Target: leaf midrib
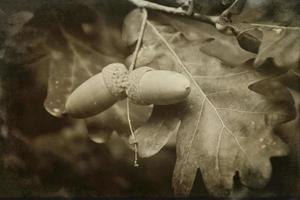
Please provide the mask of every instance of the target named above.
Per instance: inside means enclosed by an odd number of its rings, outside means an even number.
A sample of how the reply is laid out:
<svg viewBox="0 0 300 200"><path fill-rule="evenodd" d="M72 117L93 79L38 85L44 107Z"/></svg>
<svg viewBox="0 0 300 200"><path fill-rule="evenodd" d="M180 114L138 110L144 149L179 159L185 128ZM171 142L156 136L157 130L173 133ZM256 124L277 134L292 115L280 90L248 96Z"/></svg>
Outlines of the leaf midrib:
<svg viewBox="0 0 300 200"><path fill-rule="evenodd" d="M226 126L221 117L217 109L216 108L203 91L195 80L190 72L185 65L181 60L175 51L169 44L166 40L162 35L150 21L148 19L147 24L148 25L149 25L157 36L159 37L169 50L181 67L189 77L197 89L200 94L203 95L204 99L202 103L203 104L207 101L209 104L213 109L218 118L221 123L223 132L224 127L234 139L237 144L238 145L240 150L244 153L246 157L249 161L251 165L253 165L246 152L242 146L241 145L238 139L234 133ZM194 133L198 132L197 131L198 125L197 125L195 130ZM187 158L189 157L189 153L192 151L187 151L189 152ZM201 108L203 106L202 104ZM188 147L191 148L191 147L192 146ZM200 117L201 119L201 114Z"/></svg>

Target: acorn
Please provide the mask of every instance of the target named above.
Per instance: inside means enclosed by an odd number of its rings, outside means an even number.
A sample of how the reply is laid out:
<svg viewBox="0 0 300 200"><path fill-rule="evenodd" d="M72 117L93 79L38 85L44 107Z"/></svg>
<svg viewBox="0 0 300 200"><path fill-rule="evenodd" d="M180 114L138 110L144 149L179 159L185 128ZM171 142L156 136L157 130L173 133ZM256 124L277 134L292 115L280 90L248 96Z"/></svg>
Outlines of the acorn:
<svg viewBox="0 0 300 200"><path fill-rule="evenodd" d="M97 74L86 81L73 91L67 100L65 107L66 109L66 113L72 117L77 118L84 118L92 116L105 110L112 106L116 101L126 98L125 87L127 86L128 72L127 68L123 64L119 63L113 63L103 68L102 72Z"/></svg>
<svg viewBox="0 0 300 200"><path fill-rule="evenodd" d="M174 104L183 101L189 94L191 90L190 87L190 81L182 74L173 71L161 70L155 70L149 67L141 67L133 70L130 74L124 65L119 63L113 63L103 68L102 72L95 75L83 83L76 89L72 93L67 100L66 105L66 113L72 117L77 118L86 118L97 114L111 107L114 103L127 97L134 103L142 105L165 105Z"/></svg>
<svg viewBox="0 0 300 200"><path fill-rule="evenodd" d="M190 82L183 74L172 71L164 70L155 70L149 67L140 67L131 72L128 77L128 85L126 91L128 98L133 102L137 104L146 105L154 104L155 105L164 105L175 104L185 100L191 91Z"/></svg>

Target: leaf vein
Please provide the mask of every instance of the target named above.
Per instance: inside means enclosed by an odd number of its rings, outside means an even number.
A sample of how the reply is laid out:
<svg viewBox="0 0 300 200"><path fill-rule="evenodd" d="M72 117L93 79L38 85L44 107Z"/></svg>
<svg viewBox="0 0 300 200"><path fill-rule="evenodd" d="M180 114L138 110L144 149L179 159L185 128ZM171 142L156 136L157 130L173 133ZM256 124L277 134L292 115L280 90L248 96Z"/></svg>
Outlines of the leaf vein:
<svg viewBox="0 0 300 200"><path fill-rule="evenodd" d="M219 134L217 147L216 160L216 170L221 178L220 165L220 149L222 138L224 127L222 127L221 132Z"/></svg>
<svg viewBox="0 0 300 200"><path fill-rule="evenodd" d="M241 150L245 155L252 165L252 163L250 159L249 159L247 154L243 147L241 145L238 139L237 138L224 123L219 113L216 108L213 104L207 97L206 95L200 87L189 70L187 68L173 48L170 45L162 35L150 21L147 21L147 24L151 27L153 31L161 40L166 46L171 53L175 58L178 63L191 80L198 90L204 97L204 101L205 99L213 109L219 120L224 128L234 137L235 141Z"/></svg>

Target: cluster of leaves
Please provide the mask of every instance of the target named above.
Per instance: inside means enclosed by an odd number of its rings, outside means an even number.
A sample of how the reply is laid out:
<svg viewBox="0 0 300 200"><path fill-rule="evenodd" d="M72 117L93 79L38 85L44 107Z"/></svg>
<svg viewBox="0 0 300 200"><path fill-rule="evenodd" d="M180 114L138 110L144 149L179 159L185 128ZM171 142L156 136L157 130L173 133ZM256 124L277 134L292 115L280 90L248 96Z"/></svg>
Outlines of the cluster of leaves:
<svg viewBox="0 0 300 200"><path fill-rule="evenodd" d="M274 132L275 128L282 127L283 132L294 128L293 133L299 131L299 117L295 118L299 103L300 72L300 30L297 26L297 12L291 9L299 4L292 1L282 8L282 3L275 1L268 1L258 4L253 0L247 0L241 13L233 17L232 26L239 30L239 35L227 35L218 31L214 26L201 21L150 11L141 49L139 53L136 67L149 66L158 69L177 71L186 75L192 82L192 92L186 101L175 105L147 107L131 105L131 115L136 129L135 133L138 143L138 152L141 157L150 157L159 152L172 137L176 136L176 153L177 159L173 175L173 188L176 195L188 195L191 191L199 168L205 185L209 193L216 196L228 196L234 188L234 177L238 177L241 184L248 188L262 188L270 181L272 169L270 157L287 155L288 147ZM129 65L132 59L131 50L135 45L138 38L142 15L139 10L132 10L132 6L124 1L93 1L83 4L61 3L54 8L48 4L34 13L21 13L23 21L17 22L12 31L6 31L5 47L2 51L1 63L5 76L1 78L3 94L0 101L3 121L1 134L5 135L3 130L7 129L16 132L14 127L36 133L44 130L29 130L30 125L35 124L34 116L39 116L44 105L48 112L57 117L63 116L65 101L75 88L90 77L100 72L103 67L110 63L119 62ZM83 121L88 126L90 140L100 143L106 141L114 130L118 132L130 148L129 129L126 118L126 109L123 101L104 112ZM206 14L218 14L234 1L216 1L208 5L206 1L196 0L196 9ZM291 14L284 17L275 16L266 7L272 4L274 8L288 10ZM16 102L38 102L38 111L32 113L32 107L27 105L20 112L20 106L15 108ZM14 87L10 86L16 78L29 72L34 74L34 81L28 76ZM30 86L35 85L34 90L38 94L28 95L28 88L20 90L24 83ZM61 122L43 113L46 120L58 126ZM41 149L43 145L36 139L31 143L37 149ZM259 26L254 23L267 23L271 26ZM31 117L26 120L23 113L30 113ZM14 119L21 112L22 119ZM274 25L288 25L294 27L283 27ZM168 0L160 3L169 5ZM96 163L95 168L103 166ZM43 148L42 152L51 151ZM29 22L19 31L23 24ZM296 134L290 138L297 138ZM52 140L45 139L46 143Z"/></svg>

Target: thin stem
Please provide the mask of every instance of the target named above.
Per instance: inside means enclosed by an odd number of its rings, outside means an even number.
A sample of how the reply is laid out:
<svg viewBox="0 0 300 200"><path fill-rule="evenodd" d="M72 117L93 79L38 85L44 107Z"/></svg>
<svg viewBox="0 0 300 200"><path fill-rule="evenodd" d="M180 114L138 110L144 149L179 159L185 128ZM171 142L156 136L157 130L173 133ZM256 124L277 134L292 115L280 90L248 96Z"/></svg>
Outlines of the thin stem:
<svg viewBox="0 0 300 200"><path fill-rule="evenodd" d="M138 167L139 166L138 161L138 154L137 156L138 149L137 145L138 145L134 132L130 115L130 103L128 97L127 100L126 104L127 108L127 118L129 127L134 143L134 167Z"/></svg>
<svg viewBox="0 0 300 200"><path fill-rule="evenodd" d="M129 72L131 72L135 67L138 55L142 42L142 41L144 34L147 20L148 16L147 10L144 7L142 10L144 16L143 19L140 30L138 38L136 47L133 55L133 59L131 64L129 68Z"/></svg>
<svg viewBox="0 0 300 200"><path fill-rule="evenodd" d="M298 27L287 27L283 26L275 25L262 24L250 23L250 25L258 27L265 27L269 28L284 29L299 30L300 30L300 28Z"/></svg>
<svg viewBox="0 0 300 200"><path fill-rule="evenodd" d="M221 15L224 16L225 16L229 15L232 11L232 10L240 0L236 0L229 6L231 7L229 7L225 10L223 11Z"/></svg>
<svg viewBox="0 0 300 200"><path fill-rule="evenodd" d="M144 35L146 24L148 16L147 10L144 8L142 9L143 15L143 19L140 30L136 46L133 56L133 59L129 68L129 73L132 72L135 67L139 52L142 42ZM130 103L128 97L127 100L127 118L129 126L130 131L134 142L134 162L134 166L137 167L139 166L138 161L138 145L134 132L130 115Z"/></svg>

